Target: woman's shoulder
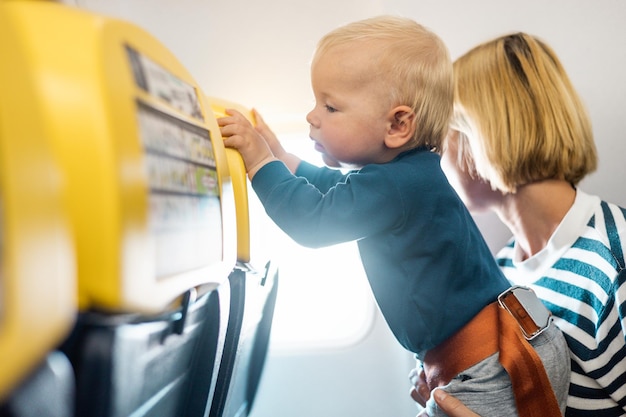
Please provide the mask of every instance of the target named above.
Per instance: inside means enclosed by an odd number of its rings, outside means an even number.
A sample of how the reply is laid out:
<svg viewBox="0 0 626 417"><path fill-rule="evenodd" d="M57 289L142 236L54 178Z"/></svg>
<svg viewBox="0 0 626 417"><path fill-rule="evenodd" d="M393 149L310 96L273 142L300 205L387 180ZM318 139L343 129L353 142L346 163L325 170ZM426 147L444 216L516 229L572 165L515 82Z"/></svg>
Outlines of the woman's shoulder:
<svg viewBox="0 0 626 417"><path fill-rule="evenodd" d="M622 236L626 239L626 208L614 203L604 200L598 196L585 193L581 190L577 190L577 195L575 203L575 208L580 211L586 211L591 213L588 225L602 231L603 234L612 235L616 234Z"/></svg>
<svg viewBox="0 0 626 417"><path fill-rule="evenodd" d="M610 252L612 257L617 261L618 267L622 269L626 267L625 257L626 253L626 209L614 203L603 200L598 196L587 194L578 190L575 204L589 208L592 212L587 224L587 227L590 231L588 235L593 239L595 237L605 245Z"/></svg>

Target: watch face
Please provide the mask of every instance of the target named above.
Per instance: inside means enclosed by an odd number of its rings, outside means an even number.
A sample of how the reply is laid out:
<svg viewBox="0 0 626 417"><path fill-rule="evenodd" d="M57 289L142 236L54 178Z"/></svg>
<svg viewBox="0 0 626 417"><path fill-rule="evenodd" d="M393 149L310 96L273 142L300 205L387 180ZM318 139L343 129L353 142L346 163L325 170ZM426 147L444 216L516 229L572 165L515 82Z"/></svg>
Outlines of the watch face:
<svg viewBox="0 0 626 417"><path fill-rule="evenodd" d="M548 327L551 319L551 313L536 295L534 291L527 287L515 286L506 291L497 298L499 302L517 321L524 335L527 339L531 339L535 337Z"/></svg>

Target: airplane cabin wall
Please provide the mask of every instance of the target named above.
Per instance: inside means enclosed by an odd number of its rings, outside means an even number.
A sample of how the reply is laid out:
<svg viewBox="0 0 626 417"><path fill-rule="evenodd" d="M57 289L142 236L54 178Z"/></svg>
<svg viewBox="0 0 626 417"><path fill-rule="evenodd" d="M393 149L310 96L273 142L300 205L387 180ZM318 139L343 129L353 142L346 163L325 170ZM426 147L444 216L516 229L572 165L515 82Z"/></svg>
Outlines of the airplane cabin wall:
<svg viewBox="0 0 626 417"><path fill-rule="evenodd" d="M279 135L299 133L307 140L308 128L304 118L313 102L309 81L309 61L317 40L336 25L379 14L398 14L413 18L438 33L449 47L453 59L480 42L511 31L525 31L543 38L555 49L590 112L600 159L599 170L582 182L581 189L626 207L625 169L626 141L626 83L622 75L626 64L626 3L622 0L528 0L521 2L506 0L365 0L319 0L306 2L299 0L234 0L218 2L210 0L64 0L67 4L127 19L147 30L169 47L197 80L206 94L225 98L260 110L266 120ZM408 395L408 372L412 363L411 356L397 345L380 316L376 316L373 329L359 345L321 353L270 354L251 417L324 416L413 416L416 410ZM491 248L495 251L510 235L492 215L480 215L476 218Z"/></svg>

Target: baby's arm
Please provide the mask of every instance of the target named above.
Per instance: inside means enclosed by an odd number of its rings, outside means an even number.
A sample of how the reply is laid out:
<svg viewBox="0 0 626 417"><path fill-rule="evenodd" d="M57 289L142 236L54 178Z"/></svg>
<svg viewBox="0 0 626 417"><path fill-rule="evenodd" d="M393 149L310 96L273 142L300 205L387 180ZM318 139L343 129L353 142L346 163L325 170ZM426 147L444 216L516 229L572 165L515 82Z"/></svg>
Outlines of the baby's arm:
<svg viewBox="0 0 626 417"><path fill-rule="evenodd" d="M301 159L295 155L287 152L271 129L266 124L259 113L254 109L252 109L256 122L256 129L263 137L269 146L273 154L285 164L292 173L295 173L301 161Z"/></svg>
<svg viewBox="0 0 626 417"><path fill-rule="evenodd" d="M238 150L242 156L250 181L258 171L258 170L268 163L277 160L265 139L240 112L227 108L226 113L228 116L217 119L220 127L221 133L224 138L224 143L226 147L234 148Z"/></svg>

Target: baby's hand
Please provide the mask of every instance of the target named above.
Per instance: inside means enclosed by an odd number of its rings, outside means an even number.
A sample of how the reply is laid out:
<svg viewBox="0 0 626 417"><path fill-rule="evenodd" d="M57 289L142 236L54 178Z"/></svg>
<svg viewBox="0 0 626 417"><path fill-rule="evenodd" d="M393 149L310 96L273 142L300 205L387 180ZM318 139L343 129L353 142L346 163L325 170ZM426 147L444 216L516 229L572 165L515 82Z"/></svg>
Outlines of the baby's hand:
<svg viewBox="0 0 626 417"><path fill-rule="evenodd" d="M409 378L413 385L410 391L410 395L413 399L415 401L423 407L425 407L426 403L430 397L430 389L427 383L424 370L420 368L415 368L410 371Z"/></svg>
<svg viewBox="0 0 626 417"><path fill-rule="evenodd" d="M301 161L300 158L286 151L274 133L265 122L256 109L252 110L256 123L255 129L264 139L269 147L273 155L284 163L292 173L295 173Z"/></svg>
<svg viewBox="0 0 626 417"><path fill-rule="evenodd" d="M272 161L277 160L271 151L269 146L264 138L240 112L228 108L226 111L227 117L218 118L218 122L224 141L225 147L236 148L242 155L250 180L262 166Z"/></svg>
<svg viewBox="0 0 626 417"><path fill-rule="evenodd" d="M261 116L256 109L252 109L253 114L256 121L255 129L260 133L265 140L269 146L274 156L281 159L286 152L282 145L274 133L265 122Z"/></svg>

